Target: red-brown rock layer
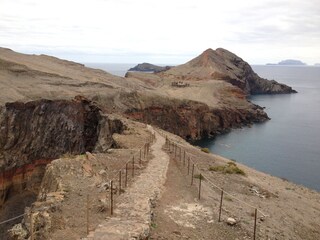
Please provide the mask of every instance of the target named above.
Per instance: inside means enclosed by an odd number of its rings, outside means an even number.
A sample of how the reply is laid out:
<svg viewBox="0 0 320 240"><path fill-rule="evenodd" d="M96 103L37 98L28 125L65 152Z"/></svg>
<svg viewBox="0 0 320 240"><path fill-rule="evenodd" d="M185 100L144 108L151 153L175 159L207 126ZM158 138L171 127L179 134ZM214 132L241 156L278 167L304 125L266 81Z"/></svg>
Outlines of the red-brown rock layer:
<svg viewBox="0 0 320 240"><path fill-rule="evenodd" d="M159 127L182 137L188 140L194 140L209 137L213 137L221 133L229 131L232 128L239 127L256 122L262 122L269 119L266 113L259 107L255 105L250 109L241 109L221 108L213 109L202 103L189 101L188 102L172 103L166 105L154 104L148 107L142 109L134 108L126 111L126 115L132 119L148 123Z"/></svg>

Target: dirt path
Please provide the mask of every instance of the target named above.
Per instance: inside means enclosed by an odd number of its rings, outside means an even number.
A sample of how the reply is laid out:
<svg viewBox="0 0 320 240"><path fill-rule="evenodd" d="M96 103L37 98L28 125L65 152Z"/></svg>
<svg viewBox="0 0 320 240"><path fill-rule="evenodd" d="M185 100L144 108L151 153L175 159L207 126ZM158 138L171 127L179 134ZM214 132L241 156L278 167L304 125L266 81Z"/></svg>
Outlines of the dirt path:
<svg viewBox="0 0 320 240"><path fill-rule="evenodd" d="M115 206L115 211L114 216L107 218L107 220L100 224L96 230L90 233L87 239L106 239L110 240L117 239L146 239L150 232L152 212L152 206L155 201L163 190L163 186L165 182L167 169L168 168L169 158L168 154L161 149L165 142L164 138L158 134L156 134L156 142L151 147L153 158L149 160L148 166L143 171L126 191L119 199L117 204ZM152 133L153 129L148 125L149 129Z"/></svg>
<svg viewBox="0 0 320 240"><path fill-rule="evenodd" d="M162 196L156 205L154 212L154 220L152 226L152 230L150 239L217 239L225 240L228 239L250 239L246 233L236 226L231 227L226 224L217 221L217 208L213 208L212 204L210 204L210 197L206 196L202 196L201 200L198 200L198 189L194 186L191 187L191 178L185 170L181 170L177 161L171 159L169 165L165 186L165 190ZM194 178L194 185L198 184L199 180Z"/></svg>

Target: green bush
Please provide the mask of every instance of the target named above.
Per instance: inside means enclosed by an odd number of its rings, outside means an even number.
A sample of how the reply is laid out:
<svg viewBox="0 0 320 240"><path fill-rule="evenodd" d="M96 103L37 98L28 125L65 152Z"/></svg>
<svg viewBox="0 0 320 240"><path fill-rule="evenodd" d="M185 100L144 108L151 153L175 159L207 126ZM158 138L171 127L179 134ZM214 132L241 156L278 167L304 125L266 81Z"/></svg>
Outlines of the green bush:
<svg viewBox="0 0 320 240"><path fill-rule="evenodd" d="M237 166L236 163L232 162L228 162L226 165L222 166L223 165L217 166L213 166L209 167L209 171L221 172L225 174L233 174L246 175L244 171Z"/></svg>
<svg viewBox="0 0 320 240"><path fill-rule="evenodd" d="M210 153L210 150L207 148L201 148L201 151L206 153Z"/></svg>
<svg viewBox="0 0 320 240"><path fill-rule="evenodd" d="M228 162L227 164L230 166L237 166L235 162Z"/></svg>

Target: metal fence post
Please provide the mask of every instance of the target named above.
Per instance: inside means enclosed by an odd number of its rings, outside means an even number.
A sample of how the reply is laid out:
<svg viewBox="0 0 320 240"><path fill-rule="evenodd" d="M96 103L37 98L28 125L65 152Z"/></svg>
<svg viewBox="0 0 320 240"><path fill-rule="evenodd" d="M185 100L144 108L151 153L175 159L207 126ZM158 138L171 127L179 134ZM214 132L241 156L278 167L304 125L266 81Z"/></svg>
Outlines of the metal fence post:
<svg viewBox="0 0 320 240"><path fill-rule="evenodd" d="M201 183L202 179L202 175L200 172L199 179L199 194L198 198L200 201L201 195Z"/></svg>
<svg viewBox="0 0 320 240"><path fill-rule="evenodd" d="M127 187L127 183L128 171L128 163L126 163L126 167L125 176L125 187Z"/></svg>
<svg viewBox="0 0 320 240"><path fill-rule="evenodd" d="M87 236L89 233L89 194L87 194L87 199L86 214L86 226Z"/></svg>
<svg viewBox="0 0 320 240"><path fill-rule="evenodd" d="M31 211L30 220L30 236L31 240L34 240L34 227L33 224L34 226L33 219L33 214Z"/></svg>
<svg viewBox="0 0 320 240"><path fill-rule="evenodd" d="M193 185L194 171L194 163L192 166L191 179L191 187Z"/></svg>
<svg viewBox="0 0 320 240"><path fill-rule="evenodd" d="M122 178L121 174L122 172L120 169L119 174L119 196L121 193L121 188Z"/></svg>
<svg viewBox="0 0 320 240"><path fill-rule="evenodd" d="M167 149L168 147L168 137L166 135L165 140L165 145Z"/></svg>
<svg viewBox="0 0 320 240"><path fill-rule="evenodd" d="M254 218L254 233L253 240L257 239L256 238L256 229L257 215L257 209L255 209Z"/></svg>
<svg viewBox="0 0 320 240"><path fill-rule="evenodd" d="M134 176L134 157L133 155L132 162L132 179Z"/></svg>
<svg viewBox="0 0 320 240"><path fill-rule="evenodd" d="M220 203L219 210L219 217L218 222L222 221L221 220L222 205L223 201L223 196L224 192L222 188L221 195Z"/></svg>
<svg viewBox="0 0 320 240"><path fill-rule="evenodd" d="M113 182L111 179L110 184L110 214L113 215Z"/></svg>

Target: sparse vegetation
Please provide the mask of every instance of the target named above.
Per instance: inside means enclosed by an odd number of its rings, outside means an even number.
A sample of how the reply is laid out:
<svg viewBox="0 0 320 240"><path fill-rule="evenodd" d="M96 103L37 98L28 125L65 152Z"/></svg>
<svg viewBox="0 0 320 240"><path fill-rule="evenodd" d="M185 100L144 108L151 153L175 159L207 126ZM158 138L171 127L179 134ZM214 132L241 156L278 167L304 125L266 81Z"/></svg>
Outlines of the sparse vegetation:
<svg viewBox="0 0 320 240"><path fill-rule="evenodd" d="M201 151L206 153L210 153L210 150L207 148L201 148Z"/></svg>
<svg viewBox="0 0 320 240"><path fill-rule="evenodd" d="M230 197L228 196L225 196L225 199L228 201L232 202L234 200Z"/></svg>
<svg viewBox="0 0 320 240"><path fill-rule="evenodd" d="M239 168L235 162L228 162L226 165L222 166L223 165L217 166L211 166L209 169L209 171L221 172L225 174L234 174L245 175L245 172L241 169Z"/></svg>
<svg viewBox="0 0 320 240"><path fill-rule="evenodd" d="M231 166L237 166L235 162L231 161L231 162L226 163Z"/></svg>
<svg viewBox="0 0 320 240"><path fill-rule="evenodd" d="M66 153L62 155L61 158L66 159L72 159L76 158L77 155L70 153Z"/></svg>

